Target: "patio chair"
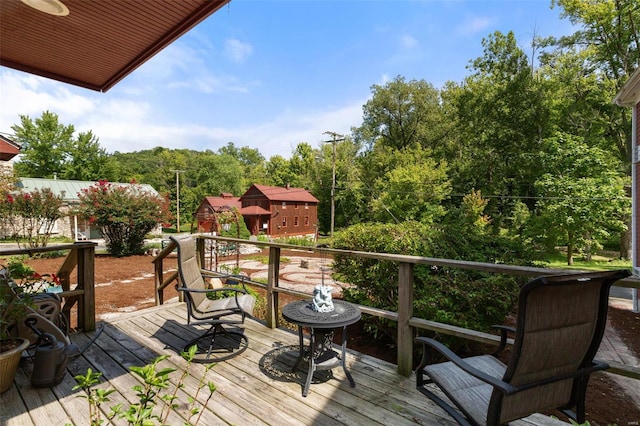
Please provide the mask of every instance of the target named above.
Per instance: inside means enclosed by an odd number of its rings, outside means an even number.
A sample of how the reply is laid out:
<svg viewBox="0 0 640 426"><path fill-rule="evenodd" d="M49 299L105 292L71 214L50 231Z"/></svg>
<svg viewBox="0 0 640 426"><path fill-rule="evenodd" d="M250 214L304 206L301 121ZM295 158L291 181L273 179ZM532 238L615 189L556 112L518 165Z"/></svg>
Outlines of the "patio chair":
<svg viewBox="0 0 640 426"><path fill-rule="evenodd" d="M185 345L184 351L197 344L196 362L214 362L228 359L244 351L248 345L248 340L242 328L236 327L244 323L246 317L252 315L255 302L255 298L247 292L243 276L237 286L222 286L221 281L216 278L224 275L201 269L198 261L194 239L190 237L179 239L171 236L172 241L177 244L178 268L179 284L176 289L184 294L187 308L187 323L196 325L205 324L210 326L208 330ZM205 282L205 278L214 278L212 282L220 284L211 287ZM233 330L226 326L235 326Z"/></svg>
<svg viewBox="0 0 640 426"><path fill-rule="evenodd" d="M415 340L423 345L423 357L416 370L417 389L441 407L461 425L499 425L543 411L558 409L580 424L585 422L585 395L590 373L608 368L608 364L594 359L602 339L606 323L609 289L614 282L630 275L629 270L574 274L540 277L529 281L520 290L516 327L495 326L502 332L499 351L506 346L508 332L515 332L511 355L506 365L491 354L461 358L432 338L419 337ZM433 382L451 400L458 410L446 402L425 385ZM433 348L450 361L430 364Z"/></svg>

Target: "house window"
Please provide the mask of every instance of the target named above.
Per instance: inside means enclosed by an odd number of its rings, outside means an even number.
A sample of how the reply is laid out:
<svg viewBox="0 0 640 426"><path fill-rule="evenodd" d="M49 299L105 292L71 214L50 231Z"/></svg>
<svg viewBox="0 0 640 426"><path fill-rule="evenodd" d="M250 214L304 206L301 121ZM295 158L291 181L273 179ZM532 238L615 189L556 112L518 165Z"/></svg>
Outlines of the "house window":
<svg viewBox="0 0 640 426"><path fill-rule="evenodd" d="M282 228L287 227L287 218L286 216L282 218L282 227L284 227Z"/></svg>
<svg viewBox="0 0 640 426"><path fill-rule="evenodd" d="M309 224L309 216L305 216L304 219L304 226L307 226L308 228Z"/></svg>
<svg viewBox="0 0 640 426"><path fill-rule="evenodd" d="M298 216L294 216L294 225L293 223L294 227L300 226L299 225L299 220Z"/></svg>
<svg viewBox="0 0 640 426"><path fill-rule="evenodd" d="M294 203L294 208L297 209L299 208L299 204L298 203Z"/></svg>
<svg viewBox="0 0 640 426"><path fill-rule="evenodd" d="M305 203L305 209L308 209L309 208L309 204L307 203Z"/></svg>
<svg viewBox="0 0 640 426"><path fill-rule="evenodd" d="M282 204L282 208L285 209L286 209L286 202L283 201Z"/></svg>

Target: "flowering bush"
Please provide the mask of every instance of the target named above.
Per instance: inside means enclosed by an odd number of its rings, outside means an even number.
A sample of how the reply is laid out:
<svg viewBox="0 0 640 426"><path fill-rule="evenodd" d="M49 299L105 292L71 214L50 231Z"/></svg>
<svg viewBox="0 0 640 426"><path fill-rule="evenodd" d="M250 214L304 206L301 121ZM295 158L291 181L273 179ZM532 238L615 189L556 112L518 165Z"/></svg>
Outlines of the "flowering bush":
<svg viewBox="0 0 640 426"><path fill-rule="evenodd" d="M126 256L144 253L144 237L160 224L170 221L171 217L168 200L145 191L134 182L127 186L114 184L104 181L100 181L79 193L80 204L76 213L87 218L89 222L99 227L102 234L105 238L107 247L110 253L116 256Z"/></svg>
<svg viewBox="0 0 640 426"><path fill-rule="evenodd" d="M62 196L56 196L48 187L28 192L11 192L5 188L0 199L0 224L9 231L12 237L20 244L21 238L25 238L29 248L46 246L56 221L63 216L61 209L63 202Z"/></svg>

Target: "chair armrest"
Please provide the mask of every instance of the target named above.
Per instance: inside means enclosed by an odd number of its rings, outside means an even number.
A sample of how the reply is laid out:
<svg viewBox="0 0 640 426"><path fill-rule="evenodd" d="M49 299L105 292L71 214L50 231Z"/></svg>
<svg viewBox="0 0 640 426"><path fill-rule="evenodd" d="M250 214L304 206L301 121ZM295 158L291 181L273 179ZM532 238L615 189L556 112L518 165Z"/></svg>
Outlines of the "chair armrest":
<svg viewBox="0 0 640 426"><path fill-rule="evenodd" d="M518 391L522 391L530 389L555 382L589 375L597 371L608 369L609 365L605 362L597 360L593 360L590 366L586 367L567 373L554 376L541 380L524 384L518 386Z"/></svg>
<svg viewBox="0 0 640 426"><path fill-rule="evenodd" d="M498 349L492 355L496 356L505 349L507 342L507 332L515 333L516 331L515 327L503 325L492 325L491 328L499 330L501 339Z"/></svg>
<svg viewBox="0 0 640 426"><path fill-rule="evenodd" d="M232 292L247 294L246 290L242 288L232 287L224 287L213 289L192 289L180 287L176 290L189 293L211 293L227 291L234 291Z"/></svg>
<svg viewBox="0 0 640 426"><path fill-rule="evenodd" d="M204 277L216 278L225 279L232 279L236 281L241 284L246 291L246 281L250 281L250 277L240 274L227 274L213 271L205 269L200 269L201 275Z"/></svg>
<svg viewBox="0 0 640 426"><path fill-rule="evenodd" d="M489 375L478 369L473 367L441 343L433 339L424 337L416 337L415 342L423 344L423 348L426 350L426 346L432 347L440 353L446 358L464 371L482 381L498 389L506 395L510 395L516 393L518 389L510 384ZM422 375L422 370L426 365L426 361L424 355L416 373Z"/></svg>
<svg viewBox="0 0 640 426"><path fill-rule="evenodd" d="M516 333L516 328L511 326L501 325L492 325L491 328L493 329L497 329L501 331Z"/></svg>

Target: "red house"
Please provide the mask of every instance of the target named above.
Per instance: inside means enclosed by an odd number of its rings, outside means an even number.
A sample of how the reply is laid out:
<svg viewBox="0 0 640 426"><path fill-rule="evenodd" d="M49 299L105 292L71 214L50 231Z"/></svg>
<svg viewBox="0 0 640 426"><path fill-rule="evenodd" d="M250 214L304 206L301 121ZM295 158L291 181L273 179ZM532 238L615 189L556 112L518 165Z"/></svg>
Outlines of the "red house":
<svg viewBox="0 0 640 426"><path fill-rule="evenodd" d="M251 234L256 235L262 233L273 237L296 236L316 236L318 220L317 209L319 201L308 191L303 188L283 187L277 187L253 184L240 198L242 207L240 211Z"/></svg>
<svg viewBox="0 0 640 426"><path fill-rule="evenodd" d="M14 142L10 139L0 134L0 161L8 161L20 153L20 145Z"/></svg>
<svg viewBox="0 0 640 426"><path fill-rule="evenodd" d="M198 232L219 232L216 214L226 211L233 211L234 209L240 213L241 203L239 198L234 196L230 193L221 193L219 197L209 196L205 197L202 201L196 212L196 216L198 225Z"/></svg>

